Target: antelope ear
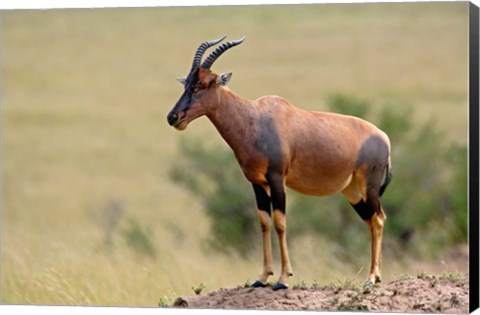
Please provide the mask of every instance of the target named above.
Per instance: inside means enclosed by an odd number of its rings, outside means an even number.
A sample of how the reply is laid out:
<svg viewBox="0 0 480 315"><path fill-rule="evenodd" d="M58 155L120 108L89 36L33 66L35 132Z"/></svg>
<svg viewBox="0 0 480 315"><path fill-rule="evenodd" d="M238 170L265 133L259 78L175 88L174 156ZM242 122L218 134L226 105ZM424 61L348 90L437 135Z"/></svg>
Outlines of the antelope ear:
<svg viewBox="0 0 480 315"><path fill-rule="evenodd" d="M175 79L183 85L185 85L186 79L186 77L178 77L180 78Z"/></svg>
<svg viewBox="0 0 480 315"><path fill-rule="evenodd" d="M232 76L232 73L221 73L223 74L219 75L216 81L217 84L220 85L227 85L230 80Z"/></svg>

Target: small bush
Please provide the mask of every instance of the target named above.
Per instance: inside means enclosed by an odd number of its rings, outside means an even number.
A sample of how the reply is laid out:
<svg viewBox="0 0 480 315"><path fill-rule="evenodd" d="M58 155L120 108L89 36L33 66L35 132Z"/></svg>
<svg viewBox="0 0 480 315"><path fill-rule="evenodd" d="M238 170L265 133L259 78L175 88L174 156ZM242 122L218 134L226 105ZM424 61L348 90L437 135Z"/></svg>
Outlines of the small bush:
<svg viewBox="0 0 480 315"><path fill-rule="evenodd" d="M104 243L108 246L113 246L113 237L114 233L117 229L121 219L124 213L125 209L124 203L120 200L112 199L106 204L102 210L100 223L101 221L105 235L104 239Z"/></svg>
<svg viewBox="0 0 480 315"><path fill-rule="evenodd" d="M158 306L163 308L167 308L172 306L172 299L168 297L164 296L160 297L158 305Z"/></svg>
<svg viewBox="0 0 480 315"><path fill-rule="evenodd" d="M135 219L130 219L128 227L124 229L122 234L128 246L132 249L138 254L147 256L154 259L156 255L155 248L152 241L152 235L151 231L148 227L144 227L139 224Z"/></svg>
<svg viewBox="0 0 480 315"><path fill-rule="evenodd" d="M203 283L199 283L201 284L197 287L192 287L193 292L197 295L200 295L201 293L206 287Z"/></svg>
<svg viewBox="0 0 480 315"><path fill-rule="evenodd" d="M176 182L184 186L197 197L201 200L211 221L212 237L208 240L210 245L219 250L225 250L234 249L244 253L251 249L251 244L256 226L256 219L255 202L252 188L246 180L231 151L225 148L203 146L199 141L184 139L180 144L181 158L174 164L170 171L171 178Z"/></svg>

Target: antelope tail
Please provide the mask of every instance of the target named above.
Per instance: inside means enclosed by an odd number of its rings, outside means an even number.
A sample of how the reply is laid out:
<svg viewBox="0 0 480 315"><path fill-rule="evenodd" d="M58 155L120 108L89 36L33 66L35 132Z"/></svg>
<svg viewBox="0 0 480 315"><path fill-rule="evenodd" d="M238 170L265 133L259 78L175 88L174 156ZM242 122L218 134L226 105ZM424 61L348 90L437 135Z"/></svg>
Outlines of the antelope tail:
<svg viewBox="0 0 480 315"><path fill-rule="evenodd" d="M381 197L389 184L392 178L393 172L392 174L391 159L389 156L388 162L386 168L386 174L383 182L380 187L379 194Z"/></svg>

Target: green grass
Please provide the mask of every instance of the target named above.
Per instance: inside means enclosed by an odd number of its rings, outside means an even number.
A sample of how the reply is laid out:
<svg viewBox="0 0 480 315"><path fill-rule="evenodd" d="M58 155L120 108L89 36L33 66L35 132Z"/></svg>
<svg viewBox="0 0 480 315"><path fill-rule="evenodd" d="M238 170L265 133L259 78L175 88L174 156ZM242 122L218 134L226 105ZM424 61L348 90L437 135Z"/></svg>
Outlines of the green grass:
<svg viewBox="0 0 480 315"><path fill-rule="evenodd" d="M193 286L192 287L192 291L197 295L201 294L202 292L206 287L203 283L200 283L197 287Z"/></svg>
<svg viewBox="0 0 480 315"><path fill-rule="evenodd" d="M217 72L232 71L234 75L230 87L250 100L266 94L280 94L302 108L324 110L327 98L335 92L373 100L414 105L417 113L416 124L432 117L448 129L449 141L467 143L467 3L419 3L412 4L327 5L184 8L2 11L1 174L2 178L1 275L1 303L12 303L155 306L160 298L191 293L191 284L203 282L208 289L234 285L243 279L253 279L261 270L261 250L247 258L211 252L201 241L208 237L209 224L201 205L191 196L168 179L169 164L176 158L178 142L193 136L220 143L220 137L205 118L194 122L185 133L178 133L167 125L165 116L182 91L175 78L188 72L195 49L202 41L228 34L232 40L247 35L245 43L222 56L213 67ZM350 266L334 260L329 253L330 245L320 239L307 236L295 241L291 253L296 275L303 279L321 279L324 284L356 271ZM155 256L139 255L122 236L132 220L148 235ZM113 200L121 202L125 209L111 233L111 248L103 247L107 226L101 220L106 204ZM365 264L369 263L369 252L359 259ZM401 269L393 263L384 272Z"/></svg>

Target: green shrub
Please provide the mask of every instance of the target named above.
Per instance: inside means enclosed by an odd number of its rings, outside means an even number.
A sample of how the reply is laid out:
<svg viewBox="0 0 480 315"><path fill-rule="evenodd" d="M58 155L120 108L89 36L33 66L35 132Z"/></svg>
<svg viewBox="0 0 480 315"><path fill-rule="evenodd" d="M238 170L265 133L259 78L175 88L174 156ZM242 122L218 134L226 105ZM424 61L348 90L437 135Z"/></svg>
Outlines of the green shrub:
<svg viewBox="0 0 480 315"><path fill-rule="evenodd" d="M148 227L144 227L139 224L137 220L130 218L128 227L124 229L122 234L128 246L140 255L144 255L151 258L155 258L156 255L155 248L152 241L152 232Z"/></svg>
<svg viewBox="0 0 480 315"><path fill-rule="evenodd" d="M206 287L203 283L200 283L200 285L196 287L194 286L192 286L192 290L196 295L200 295L201 293Z"/></svg>
<svg viewBox="0 0 480 315"><path fill-rule="evenodd" d="M233 249L245 252L251 249L256 225L256 216L254 195L251 186L245 178L232 153L227 147L213 147L204 146L200 141L184 139L180 144L181 157L173 165L170 171L171 178L184 186L192 193L200 199L211 221L212 236L208 241L214 247L220 250L228 250Z"/></svg>

